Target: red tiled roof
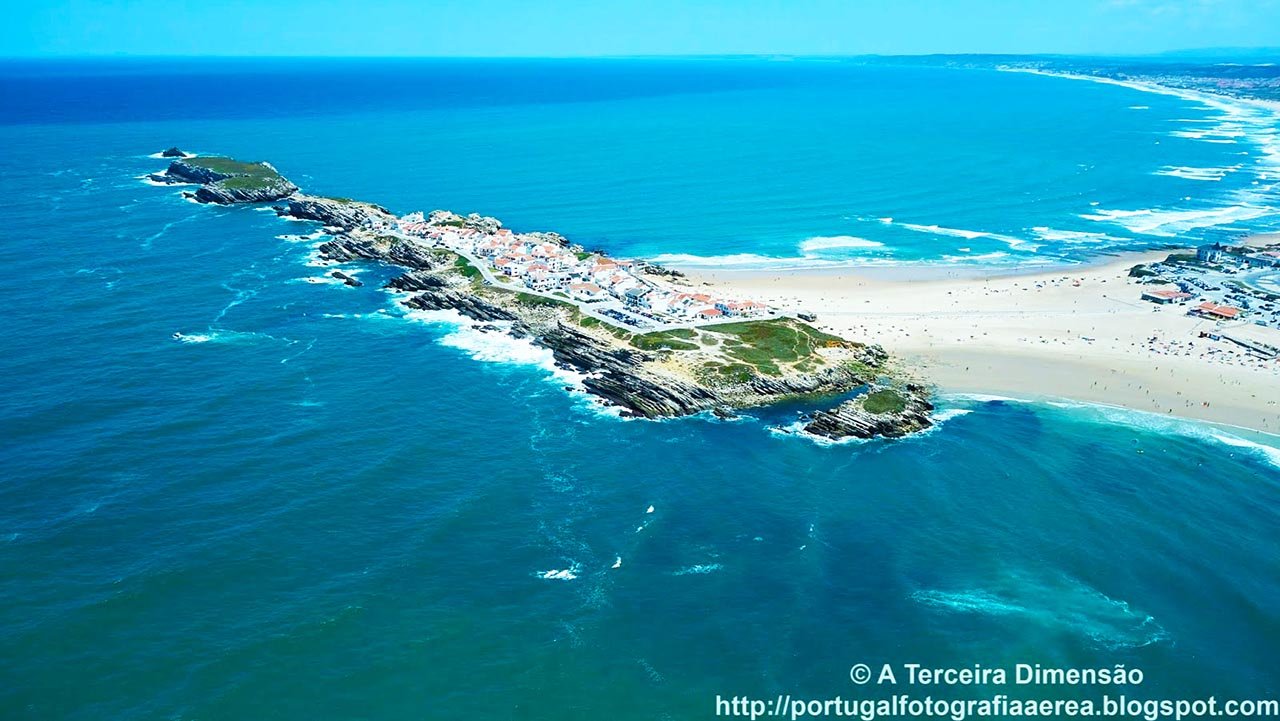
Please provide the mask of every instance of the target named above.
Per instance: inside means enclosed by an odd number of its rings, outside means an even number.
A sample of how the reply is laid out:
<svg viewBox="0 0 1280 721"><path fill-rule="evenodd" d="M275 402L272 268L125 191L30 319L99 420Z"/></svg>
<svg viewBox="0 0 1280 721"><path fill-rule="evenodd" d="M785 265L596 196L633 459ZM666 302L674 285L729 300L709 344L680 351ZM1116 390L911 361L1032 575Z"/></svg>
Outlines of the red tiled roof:
<svg viewBox="0 0 1280 721"><path fill-rule="evenodd" d="M1197 310L1203 313L1214 315L1229 319L1235 318L1240 314L1241 310L1232 306L1220 305L1207 301L1197 307Z"/></svg>

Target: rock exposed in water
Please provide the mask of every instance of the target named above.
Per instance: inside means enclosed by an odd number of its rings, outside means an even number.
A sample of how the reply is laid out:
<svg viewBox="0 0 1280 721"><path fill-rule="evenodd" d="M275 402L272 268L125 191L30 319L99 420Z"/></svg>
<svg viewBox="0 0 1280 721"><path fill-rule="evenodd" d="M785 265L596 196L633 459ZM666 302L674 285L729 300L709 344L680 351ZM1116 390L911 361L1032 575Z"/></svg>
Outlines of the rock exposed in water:
<svg viewBox="0 0 1280 721"><path fill-rule="evenodd" d="M363 282L350 275L339 270L334 270L329 274L336 279L342 280L345 285L353 287L359 287L363 286Z"/></svg>
<svg viewBox="0 0 1280 721"><path fill-rule="evenodd" d="M175 146L173 146L165 150L160 153L161 157L166 158L185 158L189 156L189 154Z"/></svg>
<svg viewBox="0 0 1280 721"><path fill-rule="evenodd" d="M812 420L803 428L806 432L831 439L884 437L895 438L928 428L933 424L929 415L933 408L925 388L914 384L908 384L902 388L872 388L866 393L843 403L831 410L815 413ZM885 409L873 408L869 410L867 406L877 400L890 408ZM892 394L889 398L898 398L901 402L885 402L885 394Z"/></svg>

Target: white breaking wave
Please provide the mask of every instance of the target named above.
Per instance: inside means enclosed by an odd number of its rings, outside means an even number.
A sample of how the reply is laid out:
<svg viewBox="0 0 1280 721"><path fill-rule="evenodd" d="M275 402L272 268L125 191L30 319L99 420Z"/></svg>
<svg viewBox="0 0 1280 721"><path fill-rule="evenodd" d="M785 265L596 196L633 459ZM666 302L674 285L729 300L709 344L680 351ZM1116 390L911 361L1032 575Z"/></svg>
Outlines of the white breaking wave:
<svg viewBox="0 0 1280 721"><path fill-rule="evenodd" d="M1209 168L1203 168L1180 166L1166 166L1154 172L1155 175L1159 175L1201 181L1221 181L1229 174L1238 170L1240 166Z"/></svg>
<svg viewBox="0 0 1280 721"><path fill-rule="evenodd" d="M1131 239L1118 237L1102 233L1078 231L1059 230L1044 226L1032 227L1032 231L1040 239L1049 242L1057 242L1078 244L1087 243L1104 243L1127 242Z"/></svg>
<svg viewBox="0 0 1280 721"><path fill-rule="evenodd" d="M883 259L856 259L823 257L823 251L851 250L873 250L883 248L885 244L872 240L846 235L833 236L814 236L801 241L798 246L799 256L790 257L768 256L751 253L743 253L708 256L672 253L656 255L652 260L660 264L693 267L717 267L751 269L758 268L781 269L804 269L845 265L861 265L888 262Z"/></svg>
<svg viewBox="0 0 1280 721"><path fill-rule="evenodd" d="M560 367L556 364L551 350L533 344L526 339L516 338L505 332L509 324L504 322L478 323L453 310L427 310L409 309L401 306L404 318L442 327L448 331L438 339L439 344L463 351L474 360L492 363L530 366L544 371L547 378L560 385L572 387L584 401L581 406L598 415L614 418L621 418L621 408L606 405L585 393L583 374ZM496 330L480 330L481 325L495 326ZM394 297L402 294L391 292Z"/></svg>
<svg viewBox="0 0 1280 721"><path fill-rule="evenodd" d="M456 311L448 310L415 310L406 310L405 317L419 321L448 327L450 331L439 339L442 345L466 351L472 359L487 362L520 364L538 367L557 377L567 381L580 381L583 376L557 367L551 350L534 345L526 340L513 337L505 332L505 323L495 322L490 324L500 329L491 331L480 330L475 323Z"/></svg>
<svg viewBox="0 0 1280 721"><path fill-rule="evenodd" d="M858 237L845 235L837 236L815 236L802 241L799 246L800 250L807 255L816 251L836 249L871 249L884 247L884 243Z"/></svg>
<svg viewBox="0 0 1280 721"><path fill-rule="evenodd" d="M750 254L711 256L702 256L690 254L664 254L653 257L653 262L673 268L743 270L791 270L878 267L928 266L983 263L994 261L1007 261L1020 264L1063 263L1062 259L1039 259L1026 256L1014 257L1004 251L977 255L945 255L936 260L902 260L870 257L848 258L840 260L809 257L775 257Z"/></svg>
<svg viewBox="0 0 1280 721"><path fill-rule="evenodd" d="M570 567L563 569L553 569L541 572L535 574L536 576L545 580L573 580L577 578L581 569L579 564L573 563Z"/></svg>
<svg viewBox="0 0 1280 721"><path fill-rule="evenodd" d="M778 257L747 253L710 256L702 256L691 254L669 254L659 254L652 258L653 262L663 265L694 267L721 267L746 269L759 268L798 269L842 265L849 264L843 261L805 257Z"/></svg>
<svg viewBox="0 0 1280 721"><path fill-rule="evenodd" d="M1267 460L1273 466L1280 468L1280 447L1271 446L1230 435L1210 432L1209 436L1226 445L1256 453Z"/></svg>
<svg viewBox="0 0 1280 721"><path fill-rule="evenodd" d="M1280 103L1224 96L1206 92L1166 87L1158 84L1038 70L1000 68L1006 70L1113 85L1143 92L1175 97L1220 112L1215 116L1181 121L1209 126L1171 131L1171 136L1204 142L1226 144L1246 142L1256 146L1261 152L1250 169L1260 181L1270 180L1280 165ZM1271 186L1239 191L1223 199L1227 207L1194 210L1171 209L1106 210L1082 216L1087 219L1120 224L1134 232L1164 237L1173 237L1188 231L1252 220L1279 212L1272 204L1276 187ZM1218 180L1216 169L1170 167L1157 173L1196 180Z"/></svg>
<svg viewBox="0 0 1280 721"><path fill-rule="evenodd" d="M1103 404L1064 400L1048 400L1040 401L987 394L962 393L945 395L948 399L965 400L984 403L995 402L1037 403L1053 408L1062 409L1095 422L1116 424L1166 435L1172 434L1211 443L1218 443L1253 454L1274 466L1280 467L1280 436L1265 435L1276 440L1274 445L1240 437L1219 426L1187 419Z"/></svg>
<svg viewBox="0 0 1280 721"><path fill-rule="evenodd" d="M1006 243L1011 249L1032 252L1038 249L1038 245L1027 240L993 232L951 228L937 225L931 225L895 222L892 218L881 218L879 222L889 225L893 225L917 232L939 235L964 238L970 240L984 238Z"/></svg>
<svg viewBox="0 0 1280 721"><path fill-rule="evenodd" d="M1196 210L1144 209L1130 210L1111 210L1101 209L1093 213L1080 214L1080 217L1089 220L1112 223L1123 227L1134 233L1164 237L1176 237L1192 230L1251 220L1274 214L1278 211L1273 207L1244 204Z"/></svg>
<svg viewBox="0 0 1280 721"><path fill-rule="evenodd" d="M676 576L709 574L722 569L722 565L718 563L712 563L708 564L699 564L686 567L673 572L672 575Z"/></svg>

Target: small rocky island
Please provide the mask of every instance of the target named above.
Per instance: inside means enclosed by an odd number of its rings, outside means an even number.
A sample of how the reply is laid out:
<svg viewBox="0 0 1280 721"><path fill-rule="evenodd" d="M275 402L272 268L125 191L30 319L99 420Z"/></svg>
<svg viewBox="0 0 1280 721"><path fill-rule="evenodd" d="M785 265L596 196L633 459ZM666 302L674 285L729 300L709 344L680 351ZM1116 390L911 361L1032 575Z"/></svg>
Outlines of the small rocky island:
<svg viewBox="0 0 1280 721"><path fill-rule="evenodd" d="M220 157L187 157L173 160L166 171L149 176L153 182L199 185L184 194L198 202L220 204L279 202L274 208L280 216L320 223L331 238L318 248L322 258L336 262L368 261L392 265L405 270L387 285L405 294L404 305L415 309L456 311L484 330L507 333L550 350L558 365L581 373L583 389L628 415L657 418L708 412L730 418L736 410L798 400L832 403L841 396L854 396L831 409L812 414L803 431L830 439L899 437L931 426L927 389L899 378L883 348L829 335L794 317L782 316L667 326L651 331L618 322L569 296L529 290L465 254L430 240L462 234L482 241L512 236L496 219L444 211L400 217L373 203L305 195L266 162L246 163ZM547 249L609 266L623 263L583 249L555 233L521 234ZM680 276L645 267L646 283L680 283ZM351 287L361 284L348 274L334 270L333 275ZM673 286L665 292L680 297L682 290Z"/></svg>
<svg viewBox="0 0 1280 721"><path fill-rule="evenodd" d="M151 181L166 184L193 184L201 187L188 195L199 202L222 204L271 202L286 198L298 192L298 188L280 175L268 162L245 163L222 157L194 157L185 155L179 159L173 160L164 172L148 176ZM171 157L173 151L182 152L175 147L162 152L162 156Z"/></svg>

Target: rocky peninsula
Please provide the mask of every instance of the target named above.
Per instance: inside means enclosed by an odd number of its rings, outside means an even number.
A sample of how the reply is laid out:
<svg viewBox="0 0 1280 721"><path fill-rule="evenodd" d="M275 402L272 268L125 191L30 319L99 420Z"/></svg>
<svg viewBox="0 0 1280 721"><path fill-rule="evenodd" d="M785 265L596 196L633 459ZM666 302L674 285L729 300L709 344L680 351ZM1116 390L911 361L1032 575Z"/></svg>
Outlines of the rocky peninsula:
<svg viewBox="0 0 1280 721"><path fill-rule="evenodd" d="M266 162L244 163L230 159L200 156L174 160L166 171L149 177L156 182L200 185L185 195L198 202L220 204L279 202L274 208L279 216L322 224L331 239L319 246L320 257L333 262L373 261L404 269L387 287L405 294L402 303L412 309L456 311L487 331L506 333L550 350L558 366L579 372L583 389L628 415L650 418L674 417L706 412L729 418L738 410L788 401L832 402L847 398L830 410L812 414L804 431L831 439L901 436L930 427L928 389L900 378L887 354L877 345L854 342L820 331L795 317L777 317L669 328L648 332L610 321L565 297L527 291L479 266L474 259L406 233L404 221L382 206L361 201L305 195ZM438 211L414 224L417 231L447 229L481 236L508 233L495 218ZM594 256L555 233L536 233L537 241L583 256ZM645 268L657 283L680 283L680 278ZM355 287L360 283L337 270L334 276Z"/></svg>

